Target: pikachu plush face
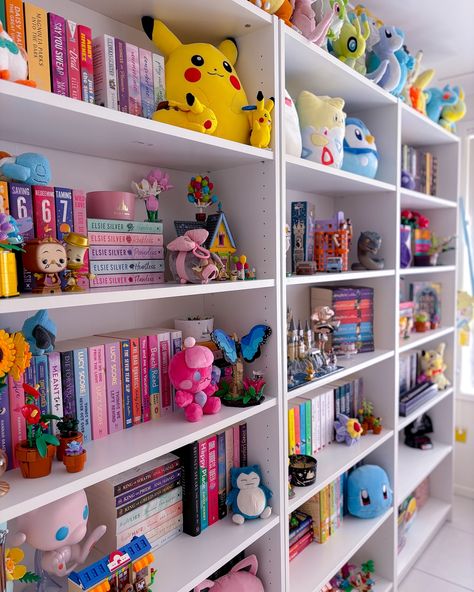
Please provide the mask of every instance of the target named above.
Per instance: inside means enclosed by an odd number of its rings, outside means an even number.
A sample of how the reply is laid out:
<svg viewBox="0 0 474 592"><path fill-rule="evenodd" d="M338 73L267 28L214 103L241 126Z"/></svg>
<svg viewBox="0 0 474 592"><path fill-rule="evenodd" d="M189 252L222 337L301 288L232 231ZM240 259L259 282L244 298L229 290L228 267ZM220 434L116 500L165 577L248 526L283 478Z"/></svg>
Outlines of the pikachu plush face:
<svg viewBox="0 0 474 592"><path fill-rule="evenodd" d="M144 30L165 58L166 97L168 101L185 102L187 93L191 93L205 106L213 111L217 119L217 127L213 135L248 144L250 130L248 118L242 107L248 104L247 97L234 67L238 56L238 51L234 42L229 39L222 42L218 48L208 43L183 44L161 21L143 16L142 21ZM168 121L170 111L160 111L155 112L153 118L162 122L180 125L174 120ZM175 118L176 114L171 112L171 117Z"/></svg>

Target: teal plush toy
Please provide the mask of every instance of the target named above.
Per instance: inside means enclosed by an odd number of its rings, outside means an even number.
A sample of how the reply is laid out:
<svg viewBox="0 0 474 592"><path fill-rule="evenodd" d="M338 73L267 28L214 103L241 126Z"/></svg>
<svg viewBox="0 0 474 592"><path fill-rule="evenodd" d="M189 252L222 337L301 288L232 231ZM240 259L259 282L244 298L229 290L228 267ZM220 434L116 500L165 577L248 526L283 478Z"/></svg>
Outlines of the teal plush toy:
<svg viewBox="0 0 474 592"><path fill-rule="evenodd" d="M425 90L426 100L426 112L429 118L436 123L439 123L443 107L455 105L459 99L459 87L451 87L448 83L444 88L440 89L435 87Z"/></svg>
<svg viewBox="0 0 474 592"><path fill-rule="evenodd" d="M38 311L35 315L27 319L24 323L22 328L22 332L26 340L29 344L32 355L40 355L54 351L57 329L56 325L49 317L47 310L43 309Z"/></svg>
<svg viewBox="0 0 474 592"><path fill-rule="evenodd" d="M48 185L51 180L51 170L49 162L47 158L41 154L37 153L24 153L15 157L9 156L0 159L0 176L8 180L21 182L33 185Z"/></svg>
<svg viewBox="0 0 474 592"><path fill-rule="evenodd" d="M272 497L272 492L262 483L261 472L259 465L253 465L251 466L231 469L231 482L232 488L227 497L227 503L231 508L233 512L232 520L237 524L241 525L246 520L250 520L260 518L264 519L270 517L272 509L268 504L268 500Z"/></svg>
<svg viewBox="0 0 474 592"><path fill-rule="evenodd" d="M351 472L347 479L347 503L349 513L355 517L367 519L378 517L384 513L392 506L393 500L393 494L388 476L384 469L376 465L362 465Z"/></svg>
<svg viewBox="0 0 474 592"><path fill-rule="evenodd" d="M402 46L402 48L396 51L395 55L400 65L400 79L399 83L396 88L392 92L392 94L398 97L402 95L407 79L409 71L411 71L414 69L416 62L415 58L408 52L406 46ZM401 30L397 29L400 34L404 36L404 34Z"/></svg>

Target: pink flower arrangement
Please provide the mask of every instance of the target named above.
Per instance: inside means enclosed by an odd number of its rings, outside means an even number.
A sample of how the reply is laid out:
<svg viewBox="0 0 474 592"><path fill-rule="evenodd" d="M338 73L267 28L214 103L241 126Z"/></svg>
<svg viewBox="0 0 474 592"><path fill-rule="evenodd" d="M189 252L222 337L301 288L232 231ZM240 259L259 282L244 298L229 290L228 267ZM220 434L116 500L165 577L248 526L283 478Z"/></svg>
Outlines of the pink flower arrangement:
<svg viewBox="0 0 474 592"><path fill-rule="evenodd" d="M138 198L144 200L147 212L148 221L154 222L158 221L159 205L159 195L163 192L173 188L169 181L169 175L158 169L152 169L147 176L138 183L132 181L132 187Z"/></svg>
<svg viewBox="0 0 474 592"><path fill-rule="evenodd" d="M254 378L244 377L243 382L244 392L252 392L252 388L256 396L262 395L266 383L264 379L259 377L260 378Z"/></svg>

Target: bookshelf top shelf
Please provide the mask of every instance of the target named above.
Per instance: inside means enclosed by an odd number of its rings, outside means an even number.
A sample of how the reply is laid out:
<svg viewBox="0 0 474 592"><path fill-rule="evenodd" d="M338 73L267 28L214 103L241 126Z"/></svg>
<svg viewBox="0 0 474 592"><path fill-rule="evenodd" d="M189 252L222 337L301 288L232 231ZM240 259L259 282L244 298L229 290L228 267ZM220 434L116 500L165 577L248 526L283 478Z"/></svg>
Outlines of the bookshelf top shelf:
<svg viewBox="0 0 474 592"><path fill-rule="evenodd" d="M431 120L403 102L400 102L401 108L402 138L402 143L414 146L428 146L446 144L459 143L459 137L446 130Z"/></svg>

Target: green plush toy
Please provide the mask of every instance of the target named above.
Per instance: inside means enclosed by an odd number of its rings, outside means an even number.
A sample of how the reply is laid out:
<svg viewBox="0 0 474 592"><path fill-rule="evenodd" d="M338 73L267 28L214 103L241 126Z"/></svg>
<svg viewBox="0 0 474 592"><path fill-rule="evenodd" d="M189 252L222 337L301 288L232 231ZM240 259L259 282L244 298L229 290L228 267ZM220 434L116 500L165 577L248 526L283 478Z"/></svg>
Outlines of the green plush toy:
<svg viewBox="0 0 474 592"><path fill-rule="evenodd" d="M331 25L326 34L328 40L335 41L339 36L343 25L347 18L347 6L348 0L321 0L313 5L313 11L314 9L316 23L320 23L329 12L333 12L335 2L337 2L339 9L333 18Z"/></svg>
<svg viewBox="0 0 474 592"><path fill-rule="evenodd" d="M365 55L366 49L366 41L370 34L370 28L366 15L361 15L360 20L354 13L349 13L349 20L345 20L342 26L338 39L331 42L332 53L342 61L352 68L355 68L358 59Z"/></svg>

